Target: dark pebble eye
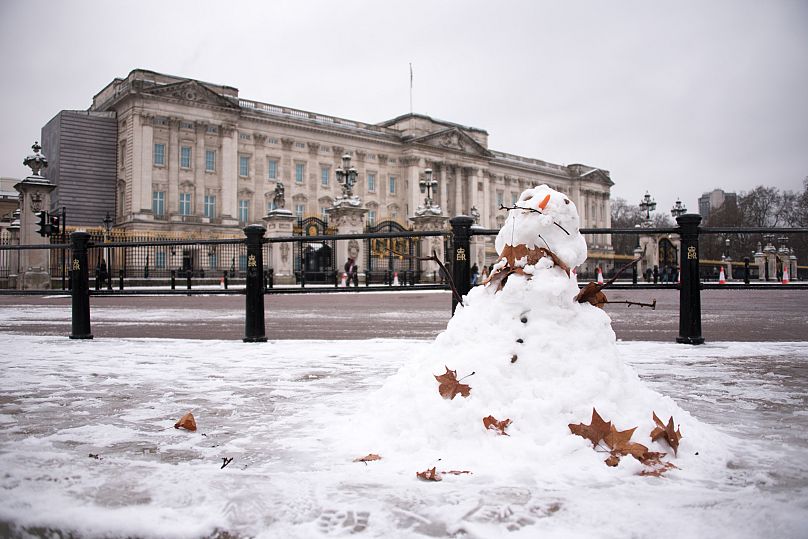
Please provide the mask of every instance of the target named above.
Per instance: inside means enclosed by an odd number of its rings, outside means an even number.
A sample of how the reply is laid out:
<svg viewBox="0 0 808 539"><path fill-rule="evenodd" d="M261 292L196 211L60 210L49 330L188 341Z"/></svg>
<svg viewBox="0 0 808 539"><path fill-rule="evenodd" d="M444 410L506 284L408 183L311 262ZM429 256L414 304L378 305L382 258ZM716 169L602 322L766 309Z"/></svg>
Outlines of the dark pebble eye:
<svg viewBox="0 0 808 539"><path fill-rule="evenodd" d="M527 317L523 316L524 317L520 317L522 318L520 319L522 323L527 323Z"/></svg>
<svg viewBox="0 0 808 539"><path fill-rule="evenodd" d="M565 198L564 200L565 204L569 204L570 202L569 200Z"/></svg>
<svg viewBox="0 0 808 539"><path fill-rule="evenodd" d="M516 342L522 344L524 342L523 339L520 338L516 340Z"/></svg>

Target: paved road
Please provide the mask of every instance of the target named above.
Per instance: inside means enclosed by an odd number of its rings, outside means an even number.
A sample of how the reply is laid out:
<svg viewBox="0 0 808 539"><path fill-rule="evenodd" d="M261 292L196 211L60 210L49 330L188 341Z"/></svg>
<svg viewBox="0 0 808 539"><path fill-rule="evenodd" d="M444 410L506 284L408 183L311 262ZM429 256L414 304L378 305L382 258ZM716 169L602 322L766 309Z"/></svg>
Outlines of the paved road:
<svg viewBox="0 0 808 539"><path fill-rule="evenodd" d="M444 329L450 317L450 295L446 292L411 292L402 293L343 293L266 296L266 330L269 339L334 339L413 338L431 339ZM117 337L192 338L199 339L240 339L244 333L244 296L207 296L137 297L92 297L92 332L96 338ZM709 290L702 293L703 336L709 341L808 341L808 291L774 288L770 290ZM619 305L607 306L617 337L624 340L674 341L678 333L678 290L618 290L608 293L611 300L657 301L657 310ZM70 331L70 297L26 297L0 296L0 331L47 335L68 335Z"/></svg>

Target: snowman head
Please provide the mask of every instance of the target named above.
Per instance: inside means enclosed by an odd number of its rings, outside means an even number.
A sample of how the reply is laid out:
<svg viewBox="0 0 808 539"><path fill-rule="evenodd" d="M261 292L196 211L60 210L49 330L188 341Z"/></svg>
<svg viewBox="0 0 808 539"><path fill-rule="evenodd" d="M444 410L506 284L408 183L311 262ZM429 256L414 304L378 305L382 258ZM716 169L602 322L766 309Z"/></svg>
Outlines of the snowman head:
<svg viewBox="0 0 808 539"><path fill-rule="evenodd" d="M565 263L571 268L580 265L586 258L586 243L579 231L580 221L576 206L568 196L545 185L541 185L525 190L520 196L513 209L509 210L508 216L496 239L495 247L499 254L506 245L516 246L524 243L529 248L540 247L549 248Z"/></svg>

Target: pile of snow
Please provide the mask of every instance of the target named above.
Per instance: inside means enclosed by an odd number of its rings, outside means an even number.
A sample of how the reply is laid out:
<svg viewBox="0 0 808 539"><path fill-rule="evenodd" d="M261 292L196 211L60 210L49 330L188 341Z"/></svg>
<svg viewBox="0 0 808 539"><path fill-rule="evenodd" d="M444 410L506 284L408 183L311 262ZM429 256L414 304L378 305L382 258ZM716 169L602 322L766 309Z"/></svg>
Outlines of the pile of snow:
<svg viewBox="0 0 808 539"><path fill-rule="evenodd" d="M459 307L444 333L420 356L409 362L371 397L365 410L352 420L352 429L346 443L358 454L377 453L383 456L377 467L395 473L409 474L436 466L440 470L469 470L478 475L497 475L532 481L545 481L571 478L596 480L637 475L644 465L626 456L615 470L604 465L605 449L593 450L591 442L570 432L569 423L589 423L594 408L620 431L638 426L632 440L664 454L680 469L668 472L667 476L708 476L719 472L728 456L726 437L694 419L671 399L647 388L619 356L609 318L602 309L573 300L579 291L574 271L569 274L545 257L531 267L525 258L517 261L525 274L511 274L501 291L493 284L473 288ZM516 206L537 210L512 209L495 242L499 254L507 245L549 248L571 269L585 261L586 249L575 205L564 195L544 185L525 191ZM652 441L649 435L655 426L652 411L666 422L673 415L683 434L676 458L665 440ZM441 397L435 377L444 373L447 367L472 388L469 397L457 396L451 400ZM512 420L505 437L483 427L483 417Z"/></svg>

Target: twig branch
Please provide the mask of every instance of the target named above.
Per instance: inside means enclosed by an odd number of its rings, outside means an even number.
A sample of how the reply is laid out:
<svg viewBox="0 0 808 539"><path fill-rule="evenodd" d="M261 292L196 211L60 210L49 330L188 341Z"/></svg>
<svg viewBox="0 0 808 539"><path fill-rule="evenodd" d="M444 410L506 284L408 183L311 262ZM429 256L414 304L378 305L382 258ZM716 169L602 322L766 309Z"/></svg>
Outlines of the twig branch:
<svg viewBox="0 0 808 539"><path fill-rule="evenodd" d="M499 210L521 210L525 211L538 213L544 215L542 211L534 208L528 208L515 206L507 207L502 204L500 204ZM570 234L566 229L557 222L553 221L553 224L559 228L563 231L569 236Z"/></svg>
<svg viewBox="0 0 808 539"><path fill-rule="evenodd" d="M655 311L656 302L655 298L651 303L633 302L635 301L625 300L611 301L607 300L606 303L613 304L625 304L629 307L633 305L641 307L649 307Z"/></svg>
<svg viewBox="0 0 808 539"><path fill-rule="evenodd" d="M460 305L464 305L461 296L458 291L451 275L448 271L443 263L439 259L435 251L433 249L432 256L427 260L432 260L438 264L446 279L450 287L455 298Z"/></svg>

